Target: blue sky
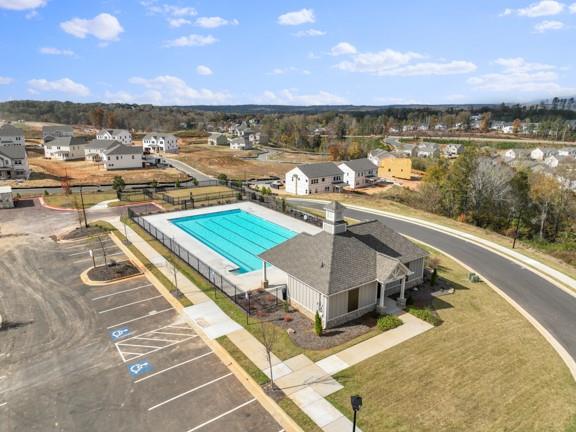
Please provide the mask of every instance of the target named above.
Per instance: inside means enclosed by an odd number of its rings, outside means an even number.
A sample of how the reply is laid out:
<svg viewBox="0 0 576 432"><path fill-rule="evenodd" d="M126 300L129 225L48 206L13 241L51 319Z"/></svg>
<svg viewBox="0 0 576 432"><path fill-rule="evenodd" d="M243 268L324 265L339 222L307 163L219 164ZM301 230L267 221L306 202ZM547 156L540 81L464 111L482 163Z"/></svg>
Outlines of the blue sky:
<svg viewBox="0 0 576 432"><path fill-rule="evenodd" d="M0 48L6 61L0 63L0 100L23 99L150 103L168 105L267 103L300 105L331 104L463 103L476 102L530 101L552 96L576 95L576 55L576 2L514 0L473 2L458 0L408 0L404 1L362 0L350 2L331 0L252 0L248 1L216 0L0 0Z"/></svg>

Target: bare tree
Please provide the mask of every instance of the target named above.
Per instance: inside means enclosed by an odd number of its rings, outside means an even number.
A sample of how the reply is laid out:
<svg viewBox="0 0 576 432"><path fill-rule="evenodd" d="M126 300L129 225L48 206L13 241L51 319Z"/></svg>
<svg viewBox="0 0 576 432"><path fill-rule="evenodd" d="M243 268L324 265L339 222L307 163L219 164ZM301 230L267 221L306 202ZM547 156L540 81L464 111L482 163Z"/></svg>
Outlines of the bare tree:
<svg viewBox="0 0 576 432"><path fill-rule="evenodd" d="M276 332L274 326L271 324L260 320L260 331L261 341L266 351L267 359L270 373L270 377L272 388L274 385L274 381L272 369L272 361L273 349L277 342L278 338L278 332Z"/></svg>

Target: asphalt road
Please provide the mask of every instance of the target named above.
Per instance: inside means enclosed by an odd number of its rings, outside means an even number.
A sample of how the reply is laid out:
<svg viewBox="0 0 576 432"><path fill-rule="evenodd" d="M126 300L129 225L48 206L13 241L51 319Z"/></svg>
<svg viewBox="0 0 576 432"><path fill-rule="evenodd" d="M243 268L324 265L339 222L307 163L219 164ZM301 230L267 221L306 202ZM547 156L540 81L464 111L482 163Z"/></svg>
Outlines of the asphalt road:
<svg viewBox="0 0 576 432"><path fill-rule="evenodd" d="M576 297L569 294L527 269L507 259L474 244L457 238L416 224L356 210L347 209L344 215L360 220L379 220L399 232L435 247L455 257L477 271L512 298L556 338L572 357L576 360ZM321 208L325 205L308 202L303 203L308 207Z"/></svg>
<svg viewBox="0 0 576 432"><path fill-rule="evenodd" d="M165 158L166 163L188 175L195 178L199 181L203 181L214 180L214 178L206 175L187 164L181 161L175 159L169 158Z"/></svg>
<svg viewBox="0 0 576 432"><path fill-rule="evenodd" d="M2 211L0 222L0 309L5 324L0 331L0 432L33 431L161 431L166 432L207 431L234 431L277 432L282 428L255 399L203 341L144 276L105 286L85 286L78 275L93 264L88 249L93 249L98 263L103 261L101 248L95 240L59 244L50 237L74 227L76 217L73 213L53 211L36 206ZM111 240L106 239L104 246L108 259L120 261L126 258ZM111 216L117 209L100 210L99 216Z"/></svg>

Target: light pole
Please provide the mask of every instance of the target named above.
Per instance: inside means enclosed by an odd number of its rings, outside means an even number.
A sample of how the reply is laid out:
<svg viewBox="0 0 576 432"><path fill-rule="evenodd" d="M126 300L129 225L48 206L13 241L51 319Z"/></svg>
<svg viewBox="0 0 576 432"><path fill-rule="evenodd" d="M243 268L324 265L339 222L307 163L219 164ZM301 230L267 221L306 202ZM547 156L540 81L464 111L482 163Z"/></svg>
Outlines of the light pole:
<svg viewBox="0 0 576 432"><path fill-rule="evenodd" d="M362 397L358 395L354 395L356 396L351 396L351 403L354 414L353 419L353 427L352 432L356 432L356 424L357 412L361 410L362 404Z"/></svg>
<svg viewBox="0 0 576 432"><path fill-rule="evenodd" d="M88 228L88 223L86 215L85 206L83 196L82 186L80 186L80 193L82 209L84 220L85 227Z"/></svg>

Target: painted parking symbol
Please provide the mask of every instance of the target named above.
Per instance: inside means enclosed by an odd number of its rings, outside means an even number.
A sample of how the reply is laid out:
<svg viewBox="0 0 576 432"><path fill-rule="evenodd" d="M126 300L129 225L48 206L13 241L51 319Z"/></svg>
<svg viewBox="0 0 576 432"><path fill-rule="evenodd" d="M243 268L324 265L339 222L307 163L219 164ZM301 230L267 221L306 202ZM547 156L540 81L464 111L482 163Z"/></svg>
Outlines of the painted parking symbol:
<svg viewBox="0 0 576 432"><path fill-rule="evenodd" d="M142 360L127 366L129 367L128 368L129 372L132 377L138 377L152 371L152 365L146 360Z"/></svg>
<svg viewBox="0 0 576 432"><path fill-rule="evenodd" d="M115 341L121 339L130 335L131 333L128 327L123 327L118 329L112 330L110 331L110 335L113 341Z"/></svg>

